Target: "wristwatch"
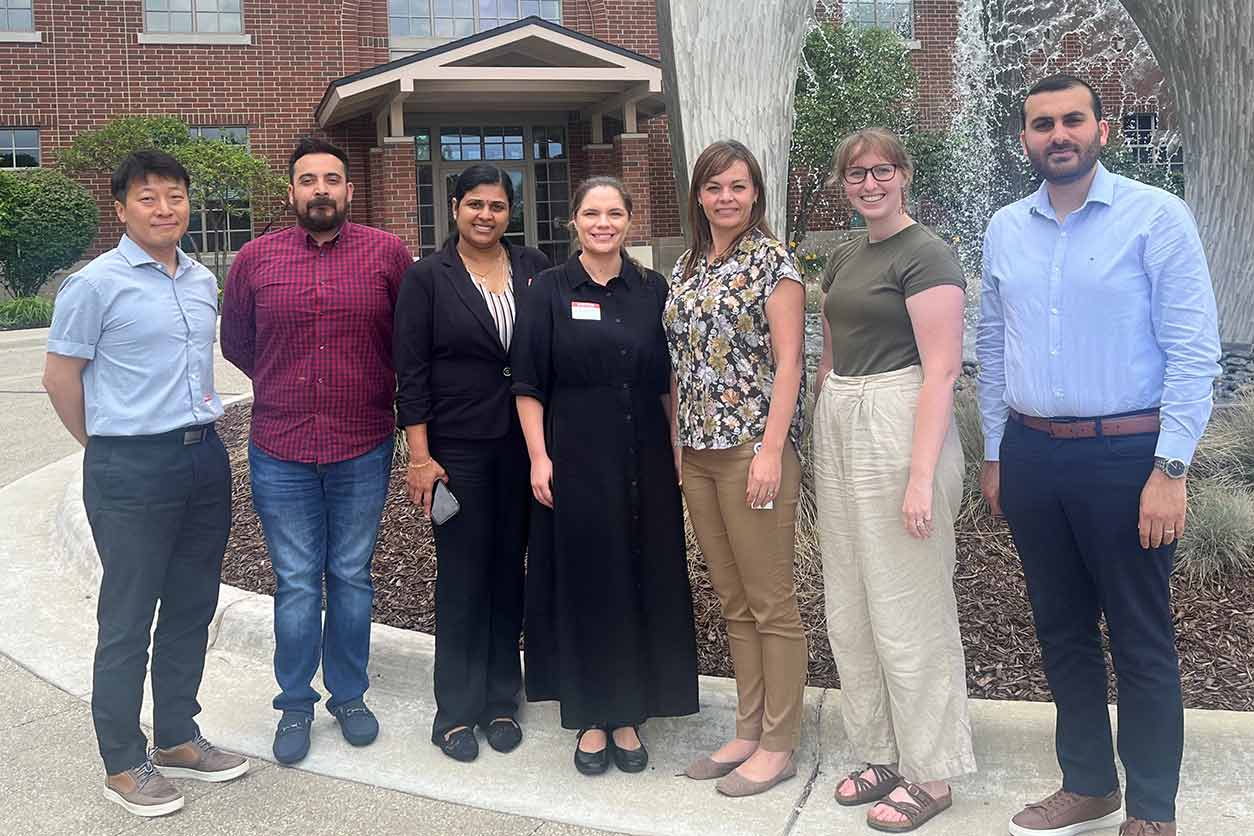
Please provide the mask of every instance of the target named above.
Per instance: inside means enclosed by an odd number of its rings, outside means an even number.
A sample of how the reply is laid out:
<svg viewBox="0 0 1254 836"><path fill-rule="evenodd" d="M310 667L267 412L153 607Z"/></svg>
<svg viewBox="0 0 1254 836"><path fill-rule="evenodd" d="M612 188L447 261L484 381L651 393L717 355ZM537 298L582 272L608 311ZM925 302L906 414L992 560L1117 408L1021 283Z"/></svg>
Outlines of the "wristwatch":
<svg viewBox="0 0 1254 836"><path fill-rule="evenodd" d="M1182 460L1157 456L1154 459L1154 467L1165 475L1171 479L1181 479L1187 474L1188 468L1188 464Z"/></svg>

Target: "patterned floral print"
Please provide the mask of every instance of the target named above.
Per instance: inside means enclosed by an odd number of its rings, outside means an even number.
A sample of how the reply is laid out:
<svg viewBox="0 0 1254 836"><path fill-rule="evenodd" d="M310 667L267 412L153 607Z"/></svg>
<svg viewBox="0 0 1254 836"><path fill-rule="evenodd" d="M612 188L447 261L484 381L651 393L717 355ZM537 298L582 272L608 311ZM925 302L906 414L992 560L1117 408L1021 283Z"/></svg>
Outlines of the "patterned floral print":
<svg viewBox="0 0 1254 836"><path fill-rule="evenodd" d="M663 319L678 387L678 427L681 444L698 449L727 449L763 436L774 382L774 367L766 308L767 299L782 278L802 282L798 268L784 245L758 231L746 236L733 253L711 264L703 256L690 278L683 279L684 256L676 263ZM804 375L788 434L799 451L805 382Z"/></svg>

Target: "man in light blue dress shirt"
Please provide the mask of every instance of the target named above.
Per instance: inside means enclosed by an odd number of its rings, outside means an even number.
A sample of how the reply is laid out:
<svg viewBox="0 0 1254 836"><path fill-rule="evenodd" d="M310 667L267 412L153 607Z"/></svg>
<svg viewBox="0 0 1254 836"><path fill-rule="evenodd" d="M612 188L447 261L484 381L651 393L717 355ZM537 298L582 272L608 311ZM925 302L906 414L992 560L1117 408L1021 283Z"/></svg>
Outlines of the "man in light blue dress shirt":
<svg viewBox="0 0 1254 836"><path fill-rule="evenodd" d="M981 487L995 513L1005 513L1022 561L1047 677L1057 706L1056 749L1064 780L1060 791L1013 816L1009 832L1015 836L1082 833L1119 824L1121 836L1175 835L1175 802L1183 744L1183 707L1168 588L1175 545L1185 526L1187 468L1210 415L1213 379L1220 373L1216 306L1206 260L1192 215L1184 202L1166 192L1111 173L1096 160L1109 135L1097 94L1083 80L1053 75L1035 85L1024 100L1022 145L1043 183L1035 193L996 212L985 236L981 320L978 331L979 396L985 442ZM1123 815L1106 702L1107 673L1098 626L1104 613L1118 679L1119 713L1118 749L1127 772L1127 810Z"/></svg>
<svg viewBox="0 0 1254 836"><path fill-rule="evenodd" d="M218 600L221 565L231 522L231 477L228 456L213 427L223 408L213 388L214 341L217 322L217 284L213 273L177 248L189 222L188 173L171 155L147 150L126 158L111 178L116 212L126 231L116 248L101 255L65 281L57 294L43 382L61 421L84 447L84 504L103 569L98 604L98 637L93 669L92 715L106 776L104 796L140 817L164 815L182 807L184 798L168 776L225 782L248 771L246 759L208 744L194 721L210 623ZM159 600L160 610L152 636L153 750L150 756L139 721L152 623Z"/></svg>

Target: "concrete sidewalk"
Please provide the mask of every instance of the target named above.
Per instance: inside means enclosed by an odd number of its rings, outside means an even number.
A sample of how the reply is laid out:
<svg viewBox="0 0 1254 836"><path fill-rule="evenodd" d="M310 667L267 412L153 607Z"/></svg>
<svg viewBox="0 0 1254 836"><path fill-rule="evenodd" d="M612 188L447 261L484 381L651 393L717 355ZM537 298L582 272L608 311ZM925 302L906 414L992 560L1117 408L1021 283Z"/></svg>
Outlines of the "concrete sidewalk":
<svg viewBox="0 0 1254 836"><path fill-rule="evenodd" d="M197 790L177 820L180 831L235 832L211 818L221 816L251 833L588 833L581 827L640 834L798 834L865 833L865 809L841 809L830 797L837 778L855 764L839 723L839 692L810 689L797 779L761 796L730 801L715 794L712 785L675 777L692 754L716 746L734 727L734 686L727 680L702 679L702 714L681 720L650 722L642 734L652 754L650 769L640 775L578 776L570 763L573 736L559 728L554 705L528 705L520 717L528 736L518 751L505 757L486 749L475 764L454 764L427 742L431 715L431 638L376 625L369 697L384 728L377 744L359 751L346 746L325 711L314 722L314 750L298 771L256 763L257 773L237 785ZM137 823L98 798L100 773L86 708L94 634L94 555L81 513L79 457L72 456L0 489L0 562L0 651L67 693L59 693L12 666L0 669L0 749L15 766L22 792L4 794L0 816L33 832L125 833ZM1007 817L1023 804L1055 789L1059 778L1052 754L1053 710L1048 704L975 702L972 708L981 773L954 783L955 807L921 831L932 836L1003 836ZM274 688L269 659L272 652L271 599L224 587L201 695L203 728L211 740L260 758L267 756L276 714L268 707ZM1180 803L1181 833L1229 836L1254 832L1254 802L1236 789L1254 780L1254 715L1220 712L1188 712L1188 744ZM294 803L312 805L297 825L288 823ZM55 801L36 800L36 786L53 794ZM439 805L418 796L463 806Z"/></svg>

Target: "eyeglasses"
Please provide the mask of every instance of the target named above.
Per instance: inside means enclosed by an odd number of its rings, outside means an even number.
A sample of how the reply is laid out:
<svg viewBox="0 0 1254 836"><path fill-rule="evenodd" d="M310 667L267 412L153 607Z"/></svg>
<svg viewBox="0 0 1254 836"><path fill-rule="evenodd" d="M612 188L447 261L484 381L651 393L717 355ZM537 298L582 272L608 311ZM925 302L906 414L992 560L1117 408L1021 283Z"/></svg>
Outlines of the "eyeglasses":
<svg viewBox="0 0 1254 836"><path fill-rule="evenodd" d="M870 174L876 182L887 182L892 180L898 169L898 165L889 163L875 166L869 169L860 167L854 167L846 169L843 175L843 180L850 185L862 184Z"/></svg>

